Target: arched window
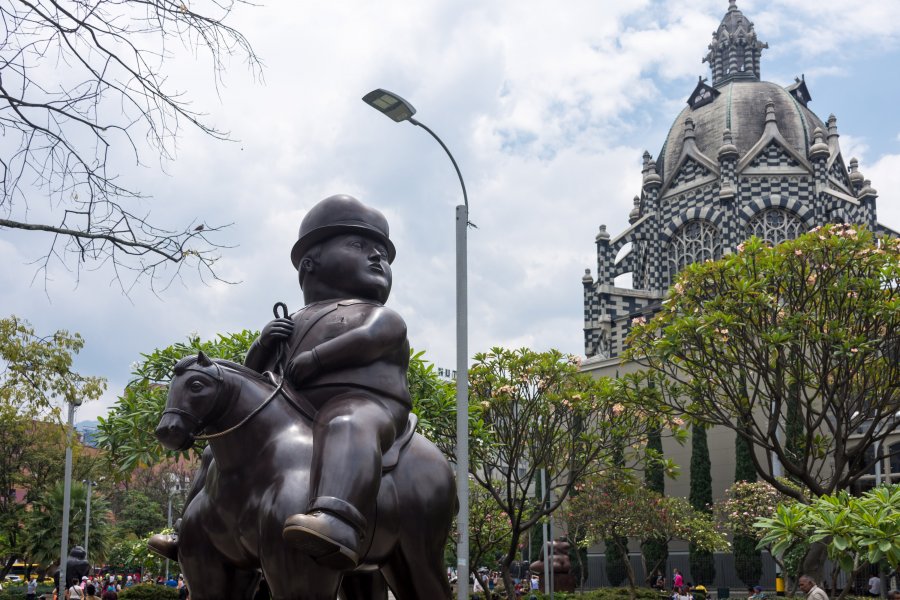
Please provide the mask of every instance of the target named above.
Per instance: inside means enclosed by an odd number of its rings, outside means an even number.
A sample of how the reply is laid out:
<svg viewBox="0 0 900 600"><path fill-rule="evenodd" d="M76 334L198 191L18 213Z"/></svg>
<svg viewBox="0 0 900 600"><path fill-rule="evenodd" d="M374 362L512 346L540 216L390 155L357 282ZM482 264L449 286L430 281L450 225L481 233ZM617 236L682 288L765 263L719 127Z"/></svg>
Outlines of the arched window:
<svg viewBox="0 0 900 600"><path fill-rule="evenodd" d="M719 230L711 223L704 220L694 220L683 225L672 238L668 247L669 277L670 283L674 281L675 275L687 265L701 261L718 259L721 255L721 240Z"/></svg>
<svg viewBox="0 0 900 600"><path fill-rule="evenodd" d="M798 237L805 229L803 223L795 213L780 207L772 207L764 210L754 215L747 225L747 238L755 236L773 245Z"/></svg>

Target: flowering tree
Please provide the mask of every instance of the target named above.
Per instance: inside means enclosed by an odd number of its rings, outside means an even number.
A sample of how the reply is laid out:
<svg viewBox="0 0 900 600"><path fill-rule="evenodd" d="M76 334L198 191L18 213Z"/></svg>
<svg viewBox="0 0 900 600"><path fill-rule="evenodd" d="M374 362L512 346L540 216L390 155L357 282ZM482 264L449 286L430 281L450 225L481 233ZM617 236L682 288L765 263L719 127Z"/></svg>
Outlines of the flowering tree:
<svg viewBox="0 0 900 600"><path fill-rule="evenodd" d="M568 502L567 518L585 529L588 543L595 543L601 540L612 541L619 553L628 556L627 542L629 538L647 539L652 537L668 543L674 540L684 540L705 551L723 550L729 547L725 537L717 528L714 518L704 512L695 510L685 498L663 496L636 484L632 478L622 471L612 471L591 476L578 486L578 493L573 495ZM631 599L635 599L635 575L629 561L625 560L625 566ZM646 572L655 572L664 566L664 559L656 563L644 565Z"/></svg>
<svg viewBox="0 0 900 600"><path fill-rule="evenodd" d="M760 552L755 548L764 533L754 525L760 518L769 518L776 514L777 507L782 504L790 504L796 501L780 492L768 483L739 481L726 490L725 498L714 506L714 512L717 522L731 533L733 537L736 570L742 581L749 586L756 585L761 575L761 564L754 559L753 551ZM779 559L768 545L766 546L777 562ZM738 543L743 545L739 554Z"/></svg>
<svg viewBox="0 0 900 600"><path fill-rule="evenodd" d="M579 360L554 350L540 353L527 349L513 350L494 348L490 352L477 354L470 375L470 402L475 405L485 436L470 445L470 472L475 481L485 490L500 511L505 512L510 520L510 533L501 563L507 595L510 600L515 598L509 568L516 556L523 534L557 509L569 494L576 482L585 476L602 470L622 449L635 447L651 428L660 425L637 407L630 406L622 393L621 384L609 379L595 379L579 371ZM535 488L540 490L540 498L533 498Z"/></svg>
<svg viewBox="0 0 900 600"><path fill-rule="evenodd" d="M849 487L870 469L874 461L866 454L899 429L900 421L894 418L900 395L900 239L879 238L867 231L846 225L829 225L772 248L755 238L738 247L738 252L718 261L692 264L681 273L661 312L650 321L633 327L626 356L648 368L631 381L653 391L651 405L688 414L698 422L730 428L756 448L750 455L759 476L781 492L802 501ZM805 568L820 576L825 563L822 547L813 546ZM774 459L782 465L785 474L803 487L792 487L776 477Z"/></svg>
<svg viewBox="0 0 900 600"><path fill-rule="evenodd" d="M796 501L780 492L773 486L764 482L748 482L740 481L728 488L725 493L725 498L715 506L715 513L718 521L729 528L732 533L752 536L759 541L763 534L756 524L759 519L773 517L779 505L789 505Z"/></svg>
<svg viewBox="0 0 900 600"><path fill-rule="evenodd" d="M511 529L509 515L498 509L496 504L483 487L472 485L469 489L469 563L472 568L472 574L478 579L487 600L489 592L487 574L477 571L480 566L496 567L498 556L502 556L507 547ZM451 554L456 552L458 541L458 529L454 523L454 533L448 540L447 551Z"/></svg>
<svg viewBox="0 0 900 600"><path fill-rule="evenodd" d="M843 570L853 578L865 567L884 561L893 569L900 567L900 485L887 485L870 490L859 497L850 496L845 490L833 495L824 495L809 504L797 503L779 505L773 517L757 519L755 525L761 532L760 545L771 545L773 553L781 553L806 540L827 544L828 555L835 564L832 581L836 581L838 571ZM851 586L845 586L839 598L844 598Z"/></svg>

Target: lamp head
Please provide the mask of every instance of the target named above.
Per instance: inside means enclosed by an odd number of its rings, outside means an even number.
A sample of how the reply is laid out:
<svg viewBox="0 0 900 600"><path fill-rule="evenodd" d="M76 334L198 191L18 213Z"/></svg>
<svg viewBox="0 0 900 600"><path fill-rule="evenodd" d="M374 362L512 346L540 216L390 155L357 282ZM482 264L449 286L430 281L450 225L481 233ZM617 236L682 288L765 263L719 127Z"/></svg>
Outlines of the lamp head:
<svg viewBox="0 0 900 600"><path fill-rule="evenodd" d="M415 114L416 110L411 104L399 96L393 93L383 89L377 89L370 92L363 97L363 101L389 117L396 122L408 120Z"/></svg>

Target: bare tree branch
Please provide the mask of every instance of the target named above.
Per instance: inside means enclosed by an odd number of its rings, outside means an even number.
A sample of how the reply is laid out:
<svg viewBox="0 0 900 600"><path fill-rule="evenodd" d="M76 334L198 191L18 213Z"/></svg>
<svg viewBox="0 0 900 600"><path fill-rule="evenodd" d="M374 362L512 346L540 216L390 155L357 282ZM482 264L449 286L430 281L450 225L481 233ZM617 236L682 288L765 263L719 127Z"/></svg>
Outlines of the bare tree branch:
<svg viewBox="0 0 900 600"><path fill-rule="evenodd" d="M205 225L195 231L196 221L175 232L153 224L128 206L143 198L139 191L119 181L111 157L127 147L138 165L147 150L164 162L174 158L176 139L186 124L220 141L229 139L229 134L207 123L203 114L192 109L189 100L169 83L164 67L175 57L173 43L183 51L208 54L217 88L230 57L242 57L256 76L262 66L245 36L224 22L239 5L253 6L245 0L35 0L0 0L0 25L5 33L0 43L0 227L53 234L48 249L39 263L44 275L53 260L80 274L82 268L111 267L124 293L144 279L156 290L162 276L177 278L183 266L190 265L204 276L219 279L214 266L224 245L214 236L228 225ZM40 211L58 215L56 224L33 223L33 206L39 198L48 202Z"/></svg>

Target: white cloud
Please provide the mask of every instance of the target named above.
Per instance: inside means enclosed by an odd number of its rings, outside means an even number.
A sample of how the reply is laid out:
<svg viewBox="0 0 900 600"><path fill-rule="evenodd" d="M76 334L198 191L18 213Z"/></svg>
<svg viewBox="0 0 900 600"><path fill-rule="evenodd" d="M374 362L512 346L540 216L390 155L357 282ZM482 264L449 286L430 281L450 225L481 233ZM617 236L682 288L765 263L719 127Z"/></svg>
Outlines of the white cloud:
<svg viewBox="0 0 900 600"><path fill-rule="evenodd" d="M532 3L431 0L397 6L356 1L337 3L295 3L239 8L237 25L251 40L267 65L264 84L253 83L235 59L218 97L206 71L189 53L175 63L170 82L241 142L220 144L187 129L164 176L150 156L144 169L127 168L123 175L155 199L143 203L155 218L174 225L194 218L210 223L235 222L224 240L239 247L223 252L222 276L242 283L202 285L189 276L159 299L142 289L126 300L110 284L111 272L85 273L79 287L58 267L53 268L49 300L25 261L39 255L47 239L4 231L0 240L0 306L30 319L42 331L64 328L83 332L88 342L77 364L86 372L103 374L121 388L140 353L180 340L193 330L205 335L264 325L276 300L297 309L302 300L288 257L301 217L313 203L333 193L351 193L387 213L398 250L391 303L408 321L411 342L444 366L454 365L454 206L462 200L455 174L443 151L421 129L387 120L359 100L369 90L382 86L405 96L452 150L467 181L475 230L469 234L470 353L496 345L522 345L582 353L582 275L586 267L595 271L594 235L602 222L614 236L626 227L632 197L640 191L640 156L645 147L655 154L698 76L709 74L700 60L728 4L723 0L575 1L556 8ZM764 72L799 72L800 56L832 74L845 69L864 82L884 74L865 72L865 60L852 61L854 48L871 49L871 39L890 40L900 23L890 2L848 12L846 2L771 2L738 2L771 49L764 54ZM900 222L889 193L897 187L898 157L892 154L860 167L882 193L878 208L885 224ZM886 123L855 120L857 129L841 128L844 153L873 154Z"/></svg>

